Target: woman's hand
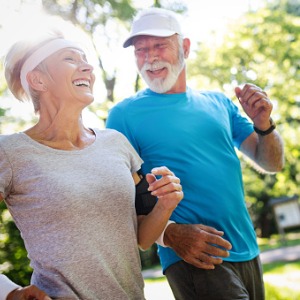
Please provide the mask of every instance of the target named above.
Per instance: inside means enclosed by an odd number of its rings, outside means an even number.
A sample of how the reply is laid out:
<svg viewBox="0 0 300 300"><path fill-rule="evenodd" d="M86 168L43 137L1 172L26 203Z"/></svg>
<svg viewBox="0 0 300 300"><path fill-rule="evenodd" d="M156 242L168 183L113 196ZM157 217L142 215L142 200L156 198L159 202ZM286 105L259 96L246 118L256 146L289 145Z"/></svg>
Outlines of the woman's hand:
<svg viewBox="0 0 300 300"><path fill-rule="evenodd" d="M156 241L163 231L172 213L179 203L183 198L183 193L179 178L166 167L158 167L151 170L151 173L146 174L146 179L149 184L148 190L151 191L152 195L158 198L157 202L150 213L147 215L138 215L138 244L141 250L146 250ZM157 175L160 178L156 178Z"/></svg>
<svg viewBox="0 0 300 300"><path fill-rule="evenodd" d="M150 173L146 175L147 182L149 183L149 191L151 191L151 194L157 197L158 201L157 205L161 205L165 209L169 209L173 211L181 200L182 200L184 195L182 189L179 178L165 166L152 169ZM158 180L156 176L161 176Z"/></svg>

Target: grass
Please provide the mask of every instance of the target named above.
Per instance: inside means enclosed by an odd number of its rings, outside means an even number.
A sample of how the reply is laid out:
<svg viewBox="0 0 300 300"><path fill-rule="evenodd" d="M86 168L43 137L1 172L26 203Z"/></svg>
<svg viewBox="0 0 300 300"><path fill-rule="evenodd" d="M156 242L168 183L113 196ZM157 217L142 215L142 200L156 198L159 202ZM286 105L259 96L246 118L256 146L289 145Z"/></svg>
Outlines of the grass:
<svg viewBox="0 0 300 300"><path fill-rule="evenodd" d="M258 238L258 244L261 251L261 252L287 246L292 246L299 245L300 243L300 232L290 232L285 235L285 240L283 241L280 235L276 234L273 235L269 238Z"/></svg>
<svg viewBox="0 0 300 300"><path fill-rule="evenodd" d="M300 260L299 261L287 263L283 262L279 262L267 264L263 265L264 276L266 295L266 300L295 300L300 299Z"/></svg>

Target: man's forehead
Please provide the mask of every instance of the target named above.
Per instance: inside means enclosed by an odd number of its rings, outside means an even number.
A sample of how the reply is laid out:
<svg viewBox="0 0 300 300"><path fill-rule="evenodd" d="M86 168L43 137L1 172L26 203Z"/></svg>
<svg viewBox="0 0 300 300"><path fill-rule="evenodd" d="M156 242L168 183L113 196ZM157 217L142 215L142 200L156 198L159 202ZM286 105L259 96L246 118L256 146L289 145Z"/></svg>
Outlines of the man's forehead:
<svg viewBox="0 0 300 300"><path fill-rule="evenodd" d="M170 40L172 36L166 37L151 36L147 35L142 35L134 37L132 43L134 46L140 43L146 42L149 41L158 42Z"/></svg>

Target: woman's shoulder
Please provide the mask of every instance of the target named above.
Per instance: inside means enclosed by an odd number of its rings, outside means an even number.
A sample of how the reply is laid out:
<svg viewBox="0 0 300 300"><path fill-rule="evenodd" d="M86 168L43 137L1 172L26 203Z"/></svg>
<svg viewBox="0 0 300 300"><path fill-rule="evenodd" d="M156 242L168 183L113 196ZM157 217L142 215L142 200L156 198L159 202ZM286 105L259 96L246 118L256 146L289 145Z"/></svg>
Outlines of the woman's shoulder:
<svg viewBox="0 0 300 300"><path fill-rule="evenodd" d="M21 137L22 133L14 133L12 134L1 134L0 137L0 144L1 146L5 145L9 145L13 144L18 141L20 140L20 135Z"/></svg>
<svg viewBox="0 0 300 300"><path fill-rule="evenodd" d="M96 136L100 138L101 139L105 138L106 139L115 140L119 140L124 142L124 140L127 141L127 138L120 132L114 129L109 128L101 129L99 129L97 128L92 130L95 132Z"/></svg>
<svg viewBox="0 0 300 300"><path fill-rule="evenodd" d="M101 129L97 128L92 128L93 132L94 131L97 137L97 135L102 136L117 136L121 135L122 137L122 134L118 131L114 129L108 128Z"/></svg>

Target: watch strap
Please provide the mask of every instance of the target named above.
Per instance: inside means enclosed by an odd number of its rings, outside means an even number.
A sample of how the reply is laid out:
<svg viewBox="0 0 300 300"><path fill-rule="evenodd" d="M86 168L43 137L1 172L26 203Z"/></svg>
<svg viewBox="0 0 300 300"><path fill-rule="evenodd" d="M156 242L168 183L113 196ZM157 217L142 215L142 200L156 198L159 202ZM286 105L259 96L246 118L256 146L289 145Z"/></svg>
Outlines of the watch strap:
<svg viewBox="0 0 300 300"><path fill-rule="evenodd" d="M270 116L270 126L267 130L263 131L259 129L254 126L254 129L257 134L264 136L270 134L276 127L276 125L272 118Z"/></svg>

